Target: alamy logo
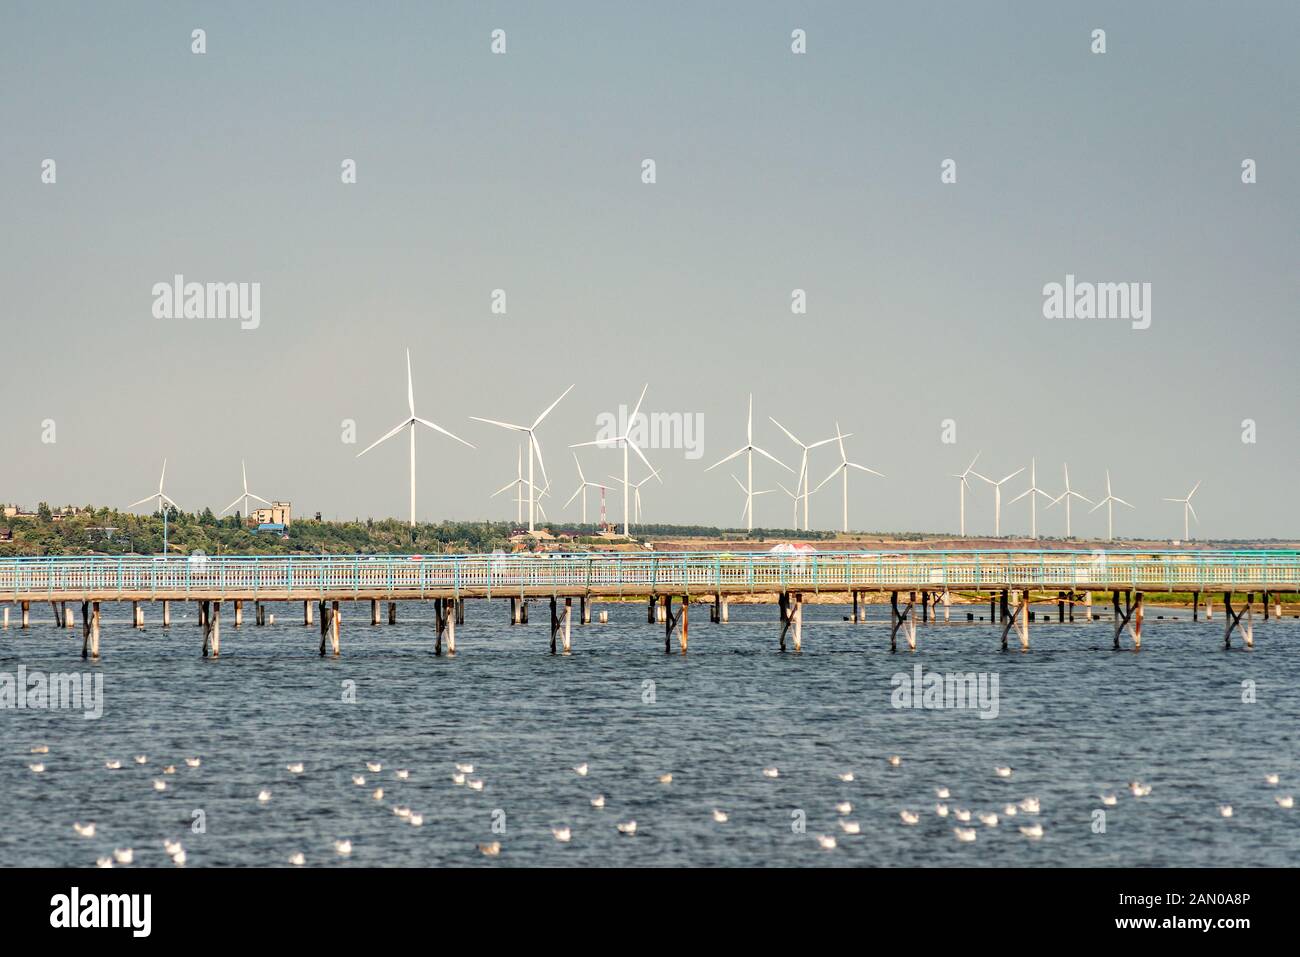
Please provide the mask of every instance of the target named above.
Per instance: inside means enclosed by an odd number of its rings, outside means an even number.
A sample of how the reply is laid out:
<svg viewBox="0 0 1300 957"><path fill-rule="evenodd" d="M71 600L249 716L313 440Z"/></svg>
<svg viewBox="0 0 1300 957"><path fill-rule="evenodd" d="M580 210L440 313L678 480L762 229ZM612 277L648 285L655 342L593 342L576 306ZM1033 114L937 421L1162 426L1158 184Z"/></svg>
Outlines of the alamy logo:
<svg viewBox="0 0 1300 957"><path fill-rule="evenodd" d="M891 695L891 705L897 709L953 710L978 710L980 719L995 719L999 712L999 673L955 673L923 672L921 664L915 664L912 675L905 672L895 673L890 681L895 687Z"/></svg>
<svg viewBox="0 0 1300 957"><path fill-rule="evenodd" d="M156 319L239 319L241 329L252 330L260 326L260 282L186 282L182 274L175 274L171 283L159 282L154 284L151 291L154 298L152 313Z"/></svg>
<svg viewBox="0 0 1300 957"><path fill-rule="evenodd" d="M0 709L31 710L65 709L82 711L86 720L100 719L103 714L103 673L57 673L49 674L39 671L28 671L25 665L19 665L16 673L0 672Z"/></svg>
<svg viewBox="0 0 1300 957"><path fill-rule="evenodd" d="M1074 274L1066 274L1065 283L1049 282L1043 286L1043 316L1049 319L1118 319L1131 321L1132 329L1145 330L1151 325L1151 282L1096 283L1076 282Z"/></svg>
<svg viewBox="0 0 1300 957"><path fill-rule="evenodd" d="M50 925L55 928L130 928L136 938L149 937L151 930L151 894L90 894L82 896L75 885L69 894L58 894L51 898Z"/></svg>
<svg viewBox="0 0 1300 957"><path fill-rule="evenodd" d="M596 419L597 431L596 440L600 447L617 448L617 438L626 435L631 443L641 448L662 449L684 449L686 459L700 459L703 454L703 414L699 413L640 412L630 421L627 405L620 405L617 414L607 412L599 413Z"/></svg>

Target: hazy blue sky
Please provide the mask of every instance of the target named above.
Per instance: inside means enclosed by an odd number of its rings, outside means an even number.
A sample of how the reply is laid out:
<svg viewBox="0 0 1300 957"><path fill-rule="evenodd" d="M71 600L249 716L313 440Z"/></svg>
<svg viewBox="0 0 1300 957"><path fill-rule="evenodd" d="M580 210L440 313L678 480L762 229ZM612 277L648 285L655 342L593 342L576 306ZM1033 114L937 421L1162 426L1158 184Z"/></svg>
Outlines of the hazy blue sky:
<svg viewBox="0 0 1300 957"><path fill-rule="evenodd" d="M981 470L1002 475L1038 456L1039 484L1055 492L1066 460L1074 486L1097 498L1109 466L1117 493L1139 507L1116 516L1119 533L1172 535L1182 527L1179 507L1159 501L1204 480L1196 499L1205 536L1297 535L1300 188L1299 7L1294 3L413 3L345 4L6 3L0 7L0 287L3 291L3 500L125 504L151 491L167 455L169 493L185 508L222 507L239 491L239 459L248 459L252 490L328 516L407 515L406 442L353 456L405 416L404 347L412 348L418 412L479 445L473 452L426 431L419 436L419 516L513 518L513 506L487 494L514 476L515 441L468 415L529 421L572 381L578 386L541 429L558 515L577 478L566 445L594 437L597 415L631 402L648 381L647 410L703 415L704 459L651 449L666 484L645 490L647 520L737 524L743 499L724 470L703 467L743 443L745 397L754 391L756 441L794 465L797 457L768 414L809 440L851 430L850 457L887 474L851 482L853 527L952 531L957 526L956 473L981 449ZM261 282L261 328L245 332L233 320L153 318L151 287L179 273L191 281ZM1152 323L1044 319L1042 286L1070 273L1085 281L1152 283ZM992 490L980 485L967 506L971 531L992 530ZM775 494L758 499L757 524L789 525L789 502ZM838 525L838 487L813 498L814 525ZM588 478L618 471L618 452L584 449ZM1003 511L1004 532L1028 529L1024 501ZM1104 532L1104 515L1075 512L1076 533ZM811 469L819 482L837 457L820 449ZM756 464L756 486L771 488L781 473ZM488 311L494 288L508 293L507 316ZM808 314L790 313L792 289L807 290ZM1242 159L1258 162L1258 184L1241 184ZM808 53L791 54L792 29L807 30ZM940 184L943 159L957 160L958 183ZM489 52L494 28L507 31L508 54ZM192 29L207 30L207 54L191 54ZM942 419L956 419L958 443L940 442ZM341 442L341 421L356 419L358 445ZM1090 53L1092 29L1106 29L1107 53ZM358 183L339 182L344 158L357 161ZM656 160L658 183L641 183L642 159ZM57 184L41 183L43 159L57 161ZM1257 443L1240 441L1244 418L1257 421ZM1058 532L1058 509L1040 516L1040 530ZM44 419L56 421L57 443L41 443Z"/></svg>

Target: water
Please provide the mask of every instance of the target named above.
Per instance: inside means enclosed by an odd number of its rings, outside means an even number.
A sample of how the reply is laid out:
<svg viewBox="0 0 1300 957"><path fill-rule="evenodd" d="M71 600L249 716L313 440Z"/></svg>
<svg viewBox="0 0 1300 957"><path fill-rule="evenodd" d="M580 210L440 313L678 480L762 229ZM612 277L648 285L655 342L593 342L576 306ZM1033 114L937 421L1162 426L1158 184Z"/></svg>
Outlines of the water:
<svg viewBox="0 0 1300 957"><path fill-rule="evenodd" d="M129 628L129 606L106 605L101 665L80 662L81 633L50 628L48 608L33 606L33 630L0 632L0 670L102 671L106 704L101 721L66 711L0 710L0 865L88 866L117 847L135 847L137 866L169 866L162 839L182 839L192 866L281 865L300 850L310 866L695 865L1292 865L1300 848L1300 809L1279 809L1273 796L1300 791L1300 621L1256 622L1256 649L1222 651L1222 618L1193 626L1186 612L1148 608L1142 653L1112 652L1110 623L1033 624L1031 654L1001 653L990 623L918 627L919 653L889 655L885 611L875 605L868 625L851 626L839 606L805 606L803 654L777 654L775 606L732 607L730 625L710 625L705 607L693 609L690 656L663 655L663 627L646 625L643 605L609 605L611 623L574 626L574 655L550 656L546 604L533 605L533 624L511 628L505 604L469 601L455 659L432 657L432 608L401 603L398 626L369 626L369 605L344 606L341 659L318 658L319 628L301 626L301 604L267 606L275 625L236 629L227 605L220 661L203 661L194 606L173 605L173 627ZM999 679L999 717L981 720L977 712L894 709L891 676L919 663L928 671L995 672ZM948 805L986 812L1033 794L1041 800L1044 838L1034 843L1018 833L1024 814L978 830L977 842L962 845L933 809L941 783L953 792ZM479 793L451 783L455 761L472 762L487 786ZM1093 831L1102 789L1120 793L1101 834ZM834 804L849 800L862 835L843 834ZM424 814L424 827L414 829L392 813L398 803ZM1153 785L1151 796L1135 800L1123 785L1134 778ZM336 857L332 843L343 836L355 843L350 859ZM96 838L75 836L73 821L96 821ZM484 858L475 845L499 839L501 857ZM902 807L922 812L918 827L899 823ZM552 825L572 826L572 843L555 842ZM636 836L618 835L615 823L636 819ZM835 851L819 849L816 834L836 835ZM206 833L190 831L195 809L205 815ZM355 682L356 703L343 703L344 682ZM1014 767L1010 781L993 775L994 764ZM1254 682L1257 703L1242 702L1246 681ZM305 761L305 775L288 774L290 761ZM607 795L603 811L588 803L596 792ZM714 823L712 808L727 810L729 823ZM1263 783L1268 771L1281 774L1280 788ZM1220 818L1218 804L1232 803L1234 818ZM50 745L48 756L27 753L38 742ZM123 760L122 771L105 770L108 757ZM570 769L584 760L591 765L587 778ZM366 771L366 760L382 760L381 774ZM185 767L186 755L201 755L201 768Z"/></svg>

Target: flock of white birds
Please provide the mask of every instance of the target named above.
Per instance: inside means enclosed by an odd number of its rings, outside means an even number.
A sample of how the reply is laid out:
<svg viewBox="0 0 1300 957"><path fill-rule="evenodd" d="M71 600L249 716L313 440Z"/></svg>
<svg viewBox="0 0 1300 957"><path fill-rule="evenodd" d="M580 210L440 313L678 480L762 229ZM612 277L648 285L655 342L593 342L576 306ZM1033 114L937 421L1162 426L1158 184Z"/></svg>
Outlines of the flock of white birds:
<svg viewBox="0 0 1300 957"><path fill-rule="evenodd" d="M950 788L940 785L933 788L937 802L932 810L939 819L955 821L952 831L958 843L974 843L979 832L973 821L990 830L1015 817L1019 833L1031 841L1044 837L1040 801L1035 795L1001 803L1000 809L976 811L954 804ZM350 780L355 787L370 789L369 797L382 805L387 794L380 781L385 768L380 760L366 761L365 773L354 773ZM456 762L450 775L451 785L481 792L486 784L471 762ZM841 831L848 836L861 835L861 823L851 817L855 807L846 799L833 805ZM133 864L135 855L133 847L116 848L94 861L101 868ZM423 827L425 817L408 806L396 803L389 805L394 816L412 827ZM187 864L187 853L179 840L165 839L161 843L168 858L178 867ZM152 782L154 791L167 791L169 777L178 773L175 765L167 764ZM564 823L550 828L554 841L568 845L574 838L573 826ZM916 826L922 822L922 810L905 807L897 813L903 826ZM1126 788L1135 800L1151 795L1153 786L1134 779ZM73 822L74 833L84 838L95 838L99 833L96 823ZM503 843L494 840L477 844L477 851L486 857L499 857ZM353 853L352 838L336 838L331 850L344 859ZM830 852L837 848L837 837L820 832L813 837L820 848ZM638 832L635 818L615 822L616 832L631 837ZM993 766L993 777L1010 782L1014 773L1010 766ZM712 807L711 818L717 824L727 824L731 816L724 808ZM1104 791L1097 796L1104 807L1118 804L1118 791ZM1280 793L1273 800L1282 809L1294 808L1294 796ZM289 762L285 771L293 777L307 773L304 762ZM271 788L264 786L254 798L263 806L274 800ZM287 858L288 865L305 866L308 856L297 850ZM777 766L766 766L759 773L768 780L782 777ZM1217 805L1217 814L1223 818L1233 818L1235 809L1226 803ZM578 777L587 778L591 768L585 761L571 768ZM605 809L606 797L599 792L589 800L592 808ZM391 772L397 781L408 781L411 770L400 768ZM109 772L123 769L123 761L111 758L104 763ZM200 756L185 757L184 765L192 770L201 767ZM28 764L32 774L43 774L47 768L42 760ZM658 784L669 787L674 781L672 772L657 775ZM48 755L49 745L40 744L29 749L32 756ZM1280 786L1279 774L1265 774L1264 783L1270 787ZM887 765L896 769L904 763L898 754L886 757ZM840 782L849 783L856 779L852 770L836 774ZM133 757L135 765L148 766L150 757L142 753Z"/></svg>

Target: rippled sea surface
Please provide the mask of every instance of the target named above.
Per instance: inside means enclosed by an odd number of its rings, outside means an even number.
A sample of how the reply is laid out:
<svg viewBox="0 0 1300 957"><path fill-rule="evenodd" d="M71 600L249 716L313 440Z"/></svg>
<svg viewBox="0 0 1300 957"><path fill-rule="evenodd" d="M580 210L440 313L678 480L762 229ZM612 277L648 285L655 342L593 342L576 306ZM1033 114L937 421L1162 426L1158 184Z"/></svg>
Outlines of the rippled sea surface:
<svg viewBox="0 0 1300 957"><path fill-rule="evenodd" d="M319 626L303 627L301 603L267 605L275 623L256 628L250 602L239 630L226 604L220 661L204 661L194 605L174 604L172 628L160 628L160 607L148 605L146 629L132 630L129 606L105 605L101 663L82 663L80 629L54 629L48 606L33 606L33 628L0 632L0 669L103 674L103 719L68 711L0 710L0 865L89 866L115 848L135 848L135 866L171 866L161 841L181 839L191 866L281 866L301 851L309 866L848 865L1294 865L1300 858L1300 808L1282 810L1275 796L1300 793L1300 620L1255 622L1255 649L1223 651L1223 617L1193 625L1188 611L1148 608L1141 653L1113 652L1111 623L1033 624L1030 653L1003 652L990 622L919 626L917 654L888 653L887 611L873 605L866 625L847 624L840 606L805 606L803 653L778 653L775 606L732 606L730 624L710 625L706 606L692 607L689 655L664 654L663 625L647 625L642 604L608 604L609 624L574 625L573 654L550 656L547 605L533 604L531 625L510 627L505 603L469 601L454 657L432 655L432 606L402 603L397 626L370 626L368 603L343 606L341 659L319 658ZM918 666L929 672L981 672L998 677L998 712L893 708L894 676ZM950 788L949 808L998 813L1001 821L962 844L935 810L937 786ZM452 783L455 762L473 763L482 791ZM1005 818L1003 807L1032 795L1042 813ZM1120 795L1097 832L1102 791ZM1135 778L1151 785L1151 795L1135 799L1124 785ZM400 804L424 816L414 828L392 812ZM1039 842L1017 830L1034 819L1044 826ZM97 823L93 839L76 836L73 821ZM501 856L487 859L476 845L500 840ZM571 826L572 842L557 843L550 828ZM332 844L346 836L355 850L341 859ZM920 812L916 827L899 822L902 808ZM635 819L636 836L619 835L616 823ZM835 835L836 849L821 849L816 835ZM840 818L859 822L861 834L844 833ZM995 777L994 765L1012 766L1011 779ZM207 829L192 831L197 810Z"/></svg>

